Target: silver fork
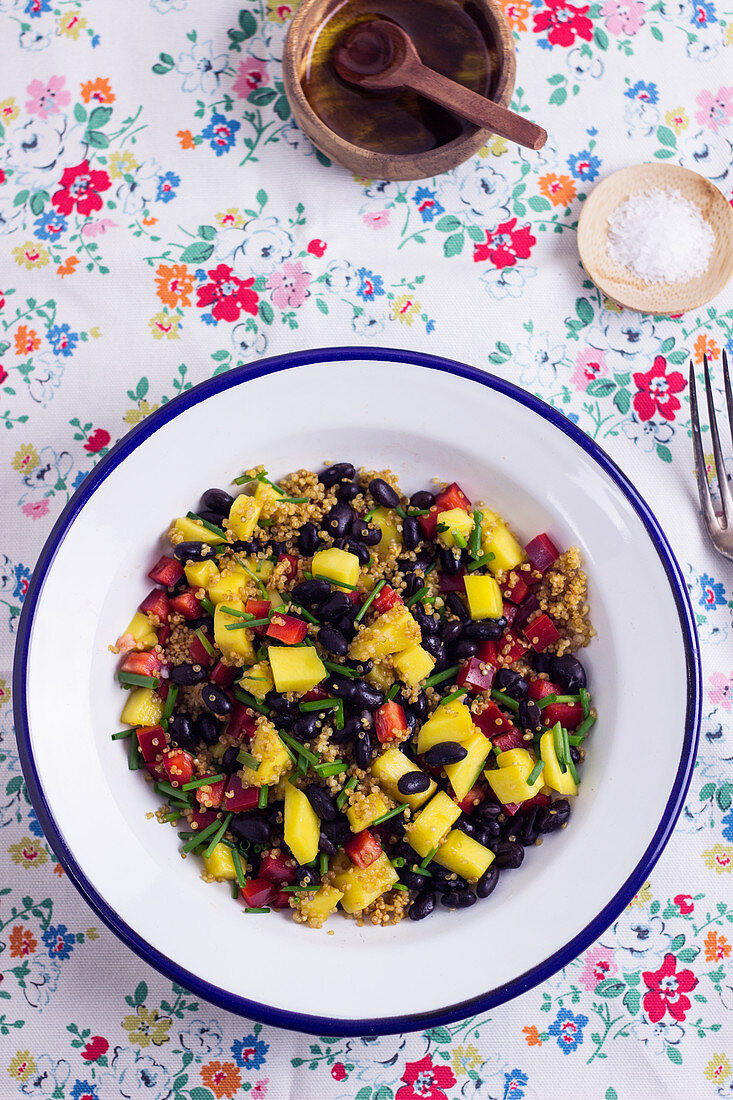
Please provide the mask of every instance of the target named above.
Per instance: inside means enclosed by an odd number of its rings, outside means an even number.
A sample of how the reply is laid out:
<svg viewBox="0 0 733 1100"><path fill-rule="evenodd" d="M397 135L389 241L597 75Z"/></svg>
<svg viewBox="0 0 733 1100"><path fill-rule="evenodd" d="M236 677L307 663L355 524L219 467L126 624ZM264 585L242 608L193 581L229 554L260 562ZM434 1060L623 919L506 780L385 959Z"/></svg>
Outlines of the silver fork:
<svg viewBox="0 0 733 1100"><path fill-rule="evenodd" d="M690 367L689 390L696 474L701 508L710 539L715 547L723 556L733 560L733 499L726 475L715 412L707 356L704 355L704 370L706 394L716 472L723 511L722 519L715 514L707 476L701 436L694 368L691 360ZM728 413L729 430L733 441L733 398L726 350L722 352L725 393Z"/></svg>

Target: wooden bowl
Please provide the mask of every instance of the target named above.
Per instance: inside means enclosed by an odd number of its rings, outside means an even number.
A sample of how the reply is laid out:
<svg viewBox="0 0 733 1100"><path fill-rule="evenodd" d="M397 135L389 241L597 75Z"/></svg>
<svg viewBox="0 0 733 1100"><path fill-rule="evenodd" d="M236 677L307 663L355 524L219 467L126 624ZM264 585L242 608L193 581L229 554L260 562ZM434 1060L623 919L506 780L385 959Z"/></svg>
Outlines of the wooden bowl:
<svg viewBox="0 0 733 1100"><path fill-rule="evenodd" d="M477 153L492 135L488 131L473 126L454 140L434 149L419 153L398 155L375 152L351 143L335 133L315 113L304 93L301 78L314 37L326 19L343 4L343 0L303 0L290 26L283 54L283 70L284 86L295 120L318 149L354 173L371 179L414 180L430 177L448 171ZM512 34L497 0L455 0L456 6L477 8L486 21L489 38L487 42L492 60L492 76L491 99L508 107L514 87L516 71L516 56Z"/></svg>
<svg viewBox="0 0 733 1100"><path fill-rule="evenodd" d="M667 315L677 314L700 307L720 292L733 275L733 210L723 194L709 181L697 173L676 165L649 163L618 170L596 186L584 204L578 224L578 246L582 264L590 278L603 293L621 305L640 312ZM615 262L607 252L608 219L620 204L636 193L665 188L677 190L696 206L715 234L715 244L708 268L702 275L684 282L647 284L628 269Z"/></svg>

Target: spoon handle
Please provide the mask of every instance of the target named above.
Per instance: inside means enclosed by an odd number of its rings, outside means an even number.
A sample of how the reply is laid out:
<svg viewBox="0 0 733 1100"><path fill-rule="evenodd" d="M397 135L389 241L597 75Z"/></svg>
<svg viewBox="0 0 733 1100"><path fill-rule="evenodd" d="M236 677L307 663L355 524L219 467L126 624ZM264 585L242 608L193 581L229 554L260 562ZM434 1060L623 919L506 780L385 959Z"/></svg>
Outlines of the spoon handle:
<svg viewBox="0 0 733 1100"><path fill-rule="evenodd" d="M503 107L491 100L421 64L408 67L403 77L404 83L415 91L467 119L483 129L487 129L513 142L537 151L545 145L548 136L546 130L524 117Z"/></svg>

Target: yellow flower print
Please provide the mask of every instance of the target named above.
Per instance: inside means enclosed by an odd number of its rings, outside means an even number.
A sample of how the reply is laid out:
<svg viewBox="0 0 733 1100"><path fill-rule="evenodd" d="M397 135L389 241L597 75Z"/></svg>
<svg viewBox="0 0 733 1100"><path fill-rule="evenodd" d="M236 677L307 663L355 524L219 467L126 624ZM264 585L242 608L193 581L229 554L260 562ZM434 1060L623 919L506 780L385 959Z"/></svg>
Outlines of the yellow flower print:
<svg viewBox="0 0 733 1100"><path fill-rule="evenodd" d="M398 320L402 323L411 326L416 316L419 315L421 308L420 303L415 301L409 294L403 294L396 298L392 303L392 315L393 319Z"/></svg>
<svg viewBox="0 0 733 1100"><path fill-rule="evenodd" d="M623 307L612 301L611 299L604 297L602 302L604 309L616 313L620 315L623 311Z"/></svg>
<svg viewBox="0 0 733 1100"><path fill-rule="evenodd" d="M8 851L14 864L20 864L27 869L36 866L40 866L48 863L48 854L38 841L25 836L17 843L9 846Z"/></svg>
<svg viewBox="0 0 733 1100"><path fill-rule="evenodd" d="M474 1045L470 1044L465 1047L461 1046L456 1046L453 1050L451 1058L451 1062L454 1072L457 1076L466 1075L468 1071L481 1063L481 1057L477 1049Z"/></svg>
<svg viewBox="0 0 733 1100"><path fill-rule="evenodd" d="M111 154L108 168L109 176L114 179L123 178L126 174L130 174L138 168L139 164L129 150L122 153L117 151Z"/></svg>
<svg viewBox="0 0 733 1100"><path fill-rule="evenodd" d="M170 1039L168 1032L173 1021L167 1017L161 1017L156 1009L149 1010L145 1005L139 1005L136 1010L136 1015L131 1015L124 1018L121 1027L129 1033L129 1043L146 1049L151 1043L159 1047Z"/></svg>
<svg viewBox="0 0 733 1100"><path fill-rule="evenodd" d="M40 460L36 448L30 444L24 444L19 447L11 460L11 465L16 471L24 473L31 471L38 465Z"/></svg>
<svg viewBox="0 0 733 1100"><path fill-rule="evenodd" d="M268 20L282 24L286 23L292 19L300 4L301 0L268 0L267 5L268 9L267 16Z"/></svg>
<svg viewBox="0 0 733 1100"><path fill-rule="evenodd" d="M19 114L19 109L13 96L0 100L0 119L4 122L10 122L15 120Z"/></svg>
<svg viewBox="0 0 733 1100"><path fill-rule="evenodd" d="M0 709L11 699L11 692L7 682L5 679L0 679Z"/></svg>
<svg viewBox="0 0 733 1100"><path fill-rule="evenodd" d="M179 339L180 318L174 314L171 314L166 311L162 311L150 318L149 323L153 337L159 340L164 338L169 339Z"/></svg>
<svg viewBox="0 0 733 1100"><path fill-rule="evenodd" d="M686 129L689 125L689 117L682 107L677 107L667 112L665 116L665 120L667 124L675 133L679 133Z"/></svg>
<svg viewBox="0 0 733 1100"><path fill-rule="evenodd" d="M12 253L17 264L25 267L29 270L47 265L50 259L48 250L34 242L29 240L14 249Z"/></svg>
<svg viewBox="0 0 733 1100"><path fill-rule="evenodd" d="M78 40L80 32L87 27L88 22L85 18L81 17L81 12L77 10L66 13L58 22L58 33L74 40Z"/></svg>
<svg viewBox="0 0 733 1100"><path fill-rule="evenodd" d="M707 1079L715 1083L721 1083L727 1079L731 1073L731 1064L728 1058L725 1054L714 1053L711 1059L705 1069L704 1074Z"/></svg>
<svg viewBox="0 0 733 1100"><path fill-rule="evenodd" d="M245 220L240 211L236 208L228 208L226 211L216 214L215 219L218 224L223 227L228 228L232 227L237 228L243 227Z"/></svg>
<svg viewBox="0 0 733 1100"><path fill-rule="evenodd" d="M101 337L102 333L101 329L96 325L89 330L89 334L92 338L97 339Z"/></svg>
<svg viewBox="0 0 733 1100"><path fill-rule="evenodd" d="M652 892L648 880L634 896L628 906L642 907L643 906L652 899Z"/></svg>
<svg viewBox="0 0 733 1100"><path fill-rule="evenodd" d="M500 156L509 152L509 147L507 139L496 135L479 151L478 156L483 159L487 158L489 155Z"/></svg>
<svg viewBox="0 0 733 1100"><path fill-rule="evenodd" d="M124 422L131 426L135 425L142 421L145 417L159 408L159 404L151 405L145 400L141 400L138 406L130 409L125 414L123 418Z"/></svg>
<svg viewBox="0 0 733 1100"><path fill-rule="evenodd" d="M704 456L706 473L709 484L713 487L717 477L716 470L715 459L713 453L706 453Z"/></svg>
<svg viewBox="0 0 733 1100"><path fill-rule="evenodd" d="M724 41L725 45L729 46L733 45L733 21L725 26Z"/></svg>
<svg viewBox="0 0 733 1100"><path fill-rule="evenodd" d="M730 873L733 868L733 847L729 845L723 845L717 842L713 847L702 853L706 865L709 869L713 869L719 874Z"/></svg>
<svg viewBox="0 0 733 1100"><path fill-rule="evenodd" d="M31 1076L36 1072L36 1063L28 1050L23 1051L17 1051L15 1055L12 1059L8 1067L8 1074L17 1080L25 1082Z"/></svg>

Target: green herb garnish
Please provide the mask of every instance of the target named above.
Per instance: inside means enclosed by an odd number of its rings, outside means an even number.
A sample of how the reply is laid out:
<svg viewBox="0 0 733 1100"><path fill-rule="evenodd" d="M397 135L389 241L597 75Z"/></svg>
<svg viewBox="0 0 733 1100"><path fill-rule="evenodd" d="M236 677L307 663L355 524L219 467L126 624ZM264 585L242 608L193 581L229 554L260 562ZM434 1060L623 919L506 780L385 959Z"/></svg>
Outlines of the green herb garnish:
<svg viewBox="0 0 733 1100"><path fill-rule="evenodd" d="M226 777L224 773L219 773L214 775L202 777L183 785L181 790L186 791L193 790L207 785L211 785L225 779Z"/></svg>
<svg viewBox="0 0 733 1100"><path fill-rule="evenodd" d="M355 621L357 622L361 621L374 600L386 583L385 579L380 579L374 586L355 617Z"/></svg>
<svg viewBox="0 0 733 1100"><path fill-rule="evenodd" d="M264 786L260 788L258 800L258 808L261 809L266 808L268 804L269 794L269 790L268 786Z"/></svg>
<svg viewBox="0 0 733 1100"><path fill-rule="evenodd" d="M536 762L526 781L529 786L532 786L536 781L544 769L545 763L543 759Z"/></svg>
<svg viewBox="0 0 733 1100"><path fill-rule="evenodd" d="M354 789L357 785L358 781L356 777L351 777L347 782L338 796L336 801L338 810L341 810L347 801L349 791Z"/></svg>
<svg viewBox="0 0 733 1100"><path fill-rule="evenodd" d="M226 831L233 817L233 812L227 814L216 832L212 837L209 844L203 854L205 858L209 858Z"/></svg>
<svg viewBox="0 0 733 1100"><path fill-rule="evenodd" d="M435 686L440 683L453 677L460 669L460 665L455 665L436 674L426 679L423 686L426 687Z"/></svg>
<svg viewBox="0 0 733 1100"><path fill-rule="evenodd" d="M469 550L470 556L474 559L479 559L480 555L481 540L483 523L483 512L479 510L474 510L473 515L474 525L471 532L469 540Z"/></svg>
<svg viewBox="0 0 733 1100"><path fill-rule="evenodd" d="M243 749L238 752L237 761L255 771L259 770L261 763L259 759Z"/></svg>
<svg viewBox="0 0 733 1100"><path fill-rule="evenodd" d="M234 692L236 699L253 709L264 715L269 716L269 709L265 706L261 704L249 693L237 687Z"/></svg>
<svg viewBox="0 0 733 1100"><path fill-rule="evenodd" d="M335 586L352 591L358 591L358 585L354 585L319 574L313 573L312 575L313 579L322 579Z"/></svg>
<svg viewBox="0 0 733 1100"><path fill-rule="evenodd" d="M226 536L225 532L222 528L211 523L203 519L197 514L189 511L186 517L200 524L207 530L217 535L226 540Z"/></svg>
<svg viewBox="0 0 733 1100"><path fill-rule="evenodd" d="M444 697L440 701L438 705L441 706L447 704L464 695L467 693L467 689L463 688L459 688L459 689Z"/></svg>
<svg viewBox="0 0 733 1100"><path fill-rule="evenodd" d="M371 822L370 827L378 825L396 816L405 812L408 808L406 805L400 805L393 808Z"/></svg>
<svg viewBox="0 0 733 1100"><path fill-rule="evenodd" d="M429 589L425 586L423 586L404 602L405 607L409 608L428 594Z"/></svg>
<svg viewBox="0 0 733 1100"><path fill-rule="evenodd" d="M132 735L136 730L137 726L133 729L129 729L120 731L110 736L113 741L126 739Z"/></svg>
<svg viewBox="0 0 733 1100"><path fill-rule="evenodd" d="M219 830L220 826L219 820L216 820L200 832L195 832L187 842L183 846L182 851L187 853L191 851Z"/></svg>
<svg viewBox="0 0 733 1100"><path fill-rule="evenodd" d="M157 677L130 673L120 671L117 678L120 683L124 685L142 687L148 687L153 690L158 688L160 681Z"/></svg>
<svg viewBox="0 0 733 1100"><path fill-rule="evenodd" d="M515 700L505 693L497 689L493 689L491 692L491 698L505 706L512 711L516 713L519 709L519 703Z"/></svg>
<svg viewBox="0 0 733 1100"><path fill-rule="evenodd" d="M467 571L472 572L487 565L494 558L494 554L489 552L478 558L467 566Z"/></svg>

